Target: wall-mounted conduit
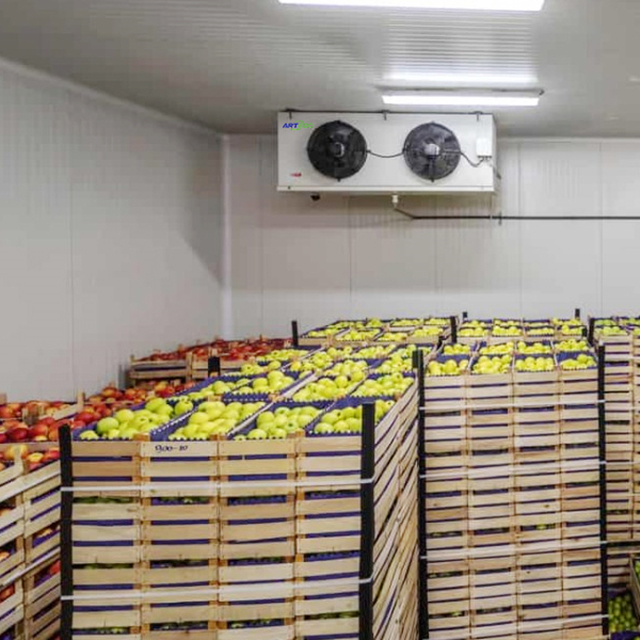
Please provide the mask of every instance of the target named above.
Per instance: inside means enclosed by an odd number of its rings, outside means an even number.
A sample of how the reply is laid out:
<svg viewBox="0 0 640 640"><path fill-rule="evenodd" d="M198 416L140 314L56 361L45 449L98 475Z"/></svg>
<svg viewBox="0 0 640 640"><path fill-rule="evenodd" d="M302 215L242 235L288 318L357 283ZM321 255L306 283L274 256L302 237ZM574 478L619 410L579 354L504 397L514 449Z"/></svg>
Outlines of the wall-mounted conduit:
<svg viewBox="0 0 640 640"><path fill-rule="evenodd" d="M394 211L412 220L443 220L447 221L456 220L481 220L496 221L500 223L503 221L640 221L640 216L549 216L522 216L504 215L501 213L493 214L471 215L417 215L406 210L400 207L399 199L399 195L392 195L392 207Z"/></svg>

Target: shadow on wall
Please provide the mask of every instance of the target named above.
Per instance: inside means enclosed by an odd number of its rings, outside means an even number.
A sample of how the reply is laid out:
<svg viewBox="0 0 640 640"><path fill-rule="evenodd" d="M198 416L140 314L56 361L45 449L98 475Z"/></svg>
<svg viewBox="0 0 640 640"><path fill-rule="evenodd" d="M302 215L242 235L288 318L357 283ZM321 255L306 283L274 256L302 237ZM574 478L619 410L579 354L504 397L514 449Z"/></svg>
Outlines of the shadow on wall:
<svg viewBox="0 0 640 640"><path fill-rule="evenodd" d="M184 226L184 237L208 272L215 280L219 289L223 284L223 215L222 204L223 196L222 145L221 140L211 137L210 141L194 140L189 151L190 166L185 188L188 195L188 217ZM211 295L216 296L217 292L212 291Z"/></svg>

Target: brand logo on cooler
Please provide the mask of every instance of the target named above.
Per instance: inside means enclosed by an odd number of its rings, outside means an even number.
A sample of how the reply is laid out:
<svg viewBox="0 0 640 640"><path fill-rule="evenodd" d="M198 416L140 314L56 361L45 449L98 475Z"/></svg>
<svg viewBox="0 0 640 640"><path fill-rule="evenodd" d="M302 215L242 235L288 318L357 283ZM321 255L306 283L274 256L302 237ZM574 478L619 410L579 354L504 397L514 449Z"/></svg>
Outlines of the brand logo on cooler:
<svg viewBox="0 0 640 640"><path fill-rule="evenodd" d="M309 123L299 122L287 122L289 123L284 123L282 128L295 129L311 129L313 128L313 124Z"/></svg>

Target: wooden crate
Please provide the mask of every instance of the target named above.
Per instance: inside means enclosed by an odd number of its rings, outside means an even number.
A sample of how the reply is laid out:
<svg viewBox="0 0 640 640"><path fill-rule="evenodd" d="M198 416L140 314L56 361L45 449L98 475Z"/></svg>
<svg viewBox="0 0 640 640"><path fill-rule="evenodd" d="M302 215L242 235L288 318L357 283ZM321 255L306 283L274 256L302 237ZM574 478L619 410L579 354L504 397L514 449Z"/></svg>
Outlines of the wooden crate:
<svg viewBox="0 0 640 640"><path fill-rule="evenodd" d="M296 443L294 439L263 441L224 441L219 443L219 471L221 481L234 483L222 487L220 491L220 522L219 533L221 561L255 558L292 558L295 554L295 495Z"/></svg>
<svg viewBox="0 0 640 640"><path fill-rule="evenodd" d="M60 631L60 597L61 593L59 572L42 579L42 575L53 564L59 565L59 558L56 557L53 562L49 561L30 571L24 576L23 580L25 631L26 637L35 640L49 640Z"/></svg>
<svg viewBox="0 0 640 640"><path fill-rule="evenodd" d="M23 593L22 584L21 580L17 580L11 584L7 585L7 588L13 587L13 593L0 603L0 634L4 633L9 630L16 627L21 628L24 618Z"/></svg>
<svg viewBox="0 0 640 640"><path fill-rule="evenodd" d="M142 382L150 380L164 380L185 379L189 377L189 365L186 359L166 361L132 360L129 367L128 374L129 379L134 385L138 382Z"/></svg>
<svg viewBox="0 0 640 640"><path fill-rule="evenodd" d="M73 477L80 488L94 487L90 493L75 493L73 509L74 583L85 592L88 588L97 599L74 602L74 629L79 630L126 628L130 638L230 639L315 637L325 632L347 637L358 633L361 436L325 437L303 435L284 440L195 442L73 442ZM388 611L396 611L401 576L407 572L413 558L399 551L401 543L416 535L415 499L400 496L416 483L416 427L417 387L414 383L376 428L377 476L375 486L377 538L374 551L379 579L375 600ZM184 593L180 604L164 596L141 602L131 598L131 590L176 589ZM351 537L358 542L349 553L341 543L334 552L331 533L346 524L348 550ZM394 615L383 614L377 620L385 635L398 626ZM216 595L187 595L207 585L221 589ZM187 581L180 574L187 571L179 562L202 562L201 550L208 562L189 567ZM297 481L317 483L318 493L295 486ZM102 593L121 596L100 604ZM336 570L346 582L335 586ZM123 487L115 493L106 489L114 484ZM352 477L354 486L342 483ZM164 489L163 482L177 483Z"/></svg>
<svg viewBox="0 0 640 640"><path fill-rule="evenodd" d="M46 527L50 527L60 521L60 462L55 462L29 473L25 478L25 489L22 494L22 500L24 508L25 532L26 537L30 536Z"/></svg>

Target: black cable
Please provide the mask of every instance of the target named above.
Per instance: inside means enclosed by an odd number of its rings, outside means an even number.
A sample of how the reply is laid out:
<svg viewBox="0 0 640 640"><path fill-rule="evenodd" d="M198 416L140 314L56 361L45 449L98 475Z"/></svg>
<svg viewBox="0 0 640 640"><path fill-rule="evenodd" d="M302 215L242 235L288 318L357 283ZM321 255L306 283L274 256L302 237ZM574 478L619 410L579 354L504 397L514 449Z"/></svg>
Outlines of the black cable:
<svg viewBox="0 0 640 640"><path fill-rule="evenodd" d="M367 153L371 155L379 158L388 159L399 157L403 155L404 155L404 150L401 152L397 154L389 155L384 155L376 153L370 150L367 150Z"/></svg>
<svg viewBox="0 0 640 640"><path fill-rule="evenodd" d="M477 168L487 161L488 159L484 157L480 158L479 162L475 163L461 150L456 152L450 151L445 152L446 154L451 155L459 155L465 158L465 159L472 167ZM403 149L400 153L388 155L379 154L369 149L367 151L368 154L378 158L386 159L390 159L394 158L399 157L405 154L406 150L407 149Z"/></svg>
<svg viewBox="0 0 640 640"><path fill-rule="evenodd" d="M474 163L461 149L459 153L473 168L477 168L481 166L487 159L488 158L483 157L476 163Z"/></svg>

